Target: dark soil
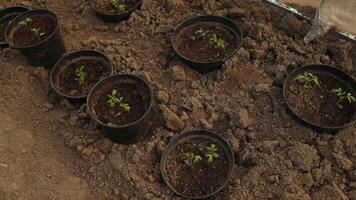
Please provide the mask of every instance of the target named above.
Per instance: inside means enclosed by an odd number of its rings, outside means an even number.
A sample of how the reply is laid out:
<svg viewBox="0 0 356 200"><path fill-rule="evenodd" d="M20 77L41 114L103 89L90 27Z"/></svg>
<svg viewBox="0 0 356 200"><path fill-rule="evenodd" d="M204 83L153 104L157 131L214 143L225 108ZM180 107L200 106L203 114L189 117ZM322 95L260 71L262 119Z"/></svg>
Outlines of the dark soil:
<svg viewBox="0 0 356 200"><path fill-rule="evenodd" d="M93 86L99 81L109 75L110 75L110 69L106 66L104 62L96 58L90 57L84 57L72 62L63 67L62 71L59 71L54 80L54 84L57 89L62 93L69 96L80 96L87 95L90 91ZM86 78L84 84L80 85L78 80L76 80L77 76L76 75L76 71L80 66L84 66L83 70L86 74Z"/></svg>
<svg viewBox="0 0 356 200"><path fill-rule="evenodd" d="M308 44L303 43L303 38L311 28L310 24L280 9L262 1L236 0L230 8L223 6L220 1L193 0L144 0L141 8L129 20L119 23L105 23L92 12L87 1L41 0L1 0L0 8L26 3L27 7L51 9L58 14L63 38L68 49L95 49L106 52L117 72L133 73L143 75L156 93L156 100L152 110L156 117L162 118L153 129L153 134L149 134L133 145L119 144L112 145L109 139L103 138L103 132L93 128L85 105L78 108L53 94L48 82L47 69L31 67L25 58L11 49L0 50L0 199L83 199L87 200L108 199L137 199L180 200L162 181L158 163L162 150L176 136L180 135L180 128L187 130L202 128L211 128L230 142L237 158L233 175L228 185L210 200L257 200L261 199L290 200L355 199L356 124L332 134L319 134L293 121L285 110L281 86L289 73L300 66L317 63L338 66L356 79L356 49L348 42L336 37L332 34L327 34ZM243 29L244 37L240 51L226 61L223 68L202 76L173 57L170 38L176 24L190 16L204 15L208 13L230 17ZM76 174L77 179L72 178L72 173Z"/></svg>
<svg viewBox="0 0 356 200"><path fill-rule="evenodd" d="M2 18L1 17L0 26L0 42L5 42L5 33L7 26L10 22L10 21L16 17L19 13L12 13L14 14L10 14Z"/></svg>
<svg viewBox="0 0 356 200"><path fill-rule="evenodd" d="M141 118L147 110L149 106L150 98L149 92L142 86L129 82L119 81L100 89L100 98L93 97L93 99L98 99L93 103L93 107L100 121L106 124L113 124L118 126L127 124L135 121ZM107 103L108 99L108 95L110 95L113 90L117 90L118 95L123 98L123 102L129 104L130 108L130 111L125 111L121 106L117 105L113 108Z"/></svg>
<svg viewBox="0 0 356 200"><path fill-rule="evenodd" d="M235 36L228 29L217 23L208 22L201 23L186 27L181 30L177 35L175 42L178 50L182 55L191 60L196 61L209 61L218 60L223 58L229 55L234 51L238 44L236 44ZM215 43L210 43L209 40L215 33L218 37L226 42L225 48L218 48ZM210 30L207 34L203 36L195 32L201 28L204 30Z"/></svg>
<svg viewBox="0 0 356 200"><path fill-rule="evenodd" d="M350 86L348 86L333 75L321 72L310 72L319 77L321 82L320 86L316 86L312 88L306 88L300 83L294 80L290 84L287 90L287 99L290 105L295 112L304 119L309 121L317 125L329 127L333 127L342 126L350 122L353 118L355 111L356 106L347 102L347 100L343 101L338 104L338 97L334 94L331 93L332 90L341 87L345 91L350 92Z"/></svg>
<svg viewBox="0 0 356 200"><path fill-rule="evenodd" d="M111 14L116 14L121 13L115 9L111 3L110 0L96 0L95 3L95 5L96 9L104 13ZM120 0L121 3L125 5L126 5L125 11L122 12L125 12L129 10L133 7L138 3L138 0Z"/></svg>
<svg viewBox="0 0 356 200"><path fill-rule="evenodd" d="M212 141L200 138L196 138L188 141L184 141L177 145L176 149L172 151L170 155L167 158L165 169L169 183L179 192L185 195L194 197L205 196L219 189L226 180L228 172L228 163L223 151L222 148ZM218 149L219 158L215 159L213 163L209 164L206 160L205 156L206 148L212 144L216 144ZM200 155L204 160L194 163L183 154L192 152L195 155Z"/></svg>
<svg viewBox="0 0 356 200"><path fill-rule="evenodd" d="M56 24L54 19L46 15L35 15L29 17L32 18L32 22L29 22L27 27L21 27L17 26L13 31L11 35L12 35L13 44L20 47L24 47L28 46L33 45L48 38L54 31L56 27ZM46 33L42 36L38 36L30 29L34 29L32 28L40 29L40 32Z"/></svg>

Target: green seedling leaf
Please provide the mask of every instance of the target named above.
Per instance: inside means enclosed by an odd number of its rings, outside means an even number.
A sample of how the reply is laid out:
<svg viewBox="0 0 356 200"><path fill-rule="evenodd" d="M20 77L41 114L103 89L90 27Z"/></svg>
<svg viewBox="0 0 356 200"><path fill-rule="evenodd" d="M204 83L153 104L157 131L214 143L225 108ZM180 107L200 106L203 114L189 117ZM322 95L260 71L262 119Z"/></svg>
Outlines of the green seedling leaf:
<svg viewBox="0 0 356 200"><path fill-rule="evenodd" d="M109 106L113 108L114 107L117 105L118 105L127 112L129 112L131 108L129 104L124 102L122 97L119 96L117 90L112 90L111 94L109 96L108 94L108 99L107 104L108 102Z"/></svg>

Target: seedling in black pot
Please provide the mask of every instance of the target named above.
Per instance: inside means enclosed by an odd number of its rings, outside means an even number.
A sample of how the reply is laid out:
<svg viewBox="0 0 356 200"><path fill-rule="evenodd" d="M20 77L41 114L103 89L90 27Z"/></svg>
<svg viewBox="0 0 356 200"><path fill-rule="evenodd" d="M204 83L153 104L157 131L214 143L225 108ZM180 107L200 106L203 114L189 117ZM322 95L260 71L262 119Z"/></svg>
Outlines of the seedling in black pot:
<svg viewBox="0 0 356 200"><path fill-rule="evenodd" d="M29 10L27 7L19 6L15 6L13 7L8 7L2 10L0 10L0 47L7 47L8 45L8 44L5 39L5 32L7 27L11 20L12 20L20 14Z"/></svg>
<svg viewBox="0 0 356 200"><path fill-rule="evenodd" d="M204 130L196 130L181 134L167 145L161 157L161 171L163 179L170 189L174 191L177 194L187 199L204 199L214 195L224 188L227 184L232 174L234 163L233 153L229 145L225 140L215 133Z"/></svg>
<svg viewBox="0 0 356 200"><path fill-rule="evenodd" d="M152 106L152 92L146 81L134 75L122 74L116 74L108 77L96 84L90 93L87 101L90 114L95 121L103 127L105 132L113 141L121 143L133 143L148 132L150 123L150 113Z"/></svg>
<svg viewBox="0 0 356 200"><path fill-rule="evenodd" d="M187 20L183 22L176 27L172 37L172 45L175 52L182 60L182 61L195 70L199 71L201 73L205 73L210 72L222 66L225 61L237 52L242 42L242 32L238 26L231 20L223 17L215 16L199 16Z"/></svg>
<svg viewBox="0 0 356 200"><path fill-rule="evenodd" d="M137 9L141 6L143 0L91 0L91 5L94 10L96 13L102 20L112 22L117 22L128 19L133 11Z"/></svg>
<svg viewBox="0 0 356 200"><path fill-rule="evenodd" d="M284 86L284 96L288 111L293 118L304 125L320 132L333 132L344 128L354 123L356 118L355 116L356 112L355 95L356 84L352 77L351 77L344 72L336 68L325 65L309 65L297 69L290 74L285 81Z"/></svg>
<svg viewBox="0 0 356 200"><path fill-rule="evenodd" d="M73 102L84 102L86 98L90 91L97 82L112 74L113 72L113 68L111 63L108 57L104 54L100 52L93 50L81 50L79 51L73 52L61 58L56 64L52 71L50 78L51 84L55 91L60 95L68 99Z"/></svg>
<svg viewBox="0 0 356 200"><path fill-rule="evenodd" d="M62 37L60 33L58 19L55 13L49 10L41 9L36 9L38 10L33 10L23 13L14 19L8 26L5 33L5 37L10 46L17 49L30 61L33 66L44 66L51 70L54 65L62 56L65 52L65 48Z"/></svg>

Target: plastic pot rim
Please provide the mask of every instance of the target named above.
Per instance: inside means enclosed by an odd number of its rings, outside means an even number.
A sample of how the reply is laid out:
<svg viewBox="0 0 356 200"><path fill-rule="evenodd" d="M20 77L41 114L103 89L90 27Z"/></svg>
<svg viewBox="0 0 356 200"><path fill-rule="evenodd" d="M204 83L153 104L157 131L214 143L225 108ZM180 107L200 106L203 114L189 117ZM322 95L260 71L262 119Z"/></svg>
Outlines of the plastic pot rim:
<svg viewBox="0 0 356 200"><path fill-rule="evenodd" d="M65 98L72 100L81 99L86 99L89 94L78 96L73 96L64 94L57 89L54 84L54 76L58 74L53 74L62 67L64 66L59 64L68 57L72 55L77 54L82 52L95 53L99 55L105 59L107 61L108 61L110 69L110 75L113 75L114 73L114 68L111 61L106 54L100 51L88 49L84 49L82 50L77 50L63 55L56 63L52 69L50 73L50 84L54 91L59 95ZM93 87L96 85L95 83Z"/></svg>
<svg viewBox="0 0 356 200"><path fill-rule="evenodd" d="M213 15L198 15L200 16L196 16L190 17L184 20L175 26L173 33L171 37L171 42L174 52L180 57L190 62L198 64L212 64L220 62L222 63L224 62L235 54L241 47L243 39L243 33L241 29L235 22L230 19L226 17L219 16ZM235 37L235 40L240 39L240 43L235 45L236 46L233 52L232 52L228 55L220 59L218 59L210 61L197 61L189 59L185 56L177 49L176 42L176 38L179 32L184 28L202 22L212 22L220 24L223 27L227 29L231 32L232 32ZM235 24L241 35L231 28L219 22L212 21L208 19L204 19L207 18L220 18ZM189 25L185 25L185 23L187 23L193 20L200 20L196 22Z"/></svg>
<svg viewBox="0 0 356 200"><path fill-rule="evenodd" d="M309 70L313 70L314 67L319 67L324 68L325 72L333 75L344 81L350 85L356 85L355 80L349 75L345 72L338 68L330 65L322 64L310 64L308 65L304 65L295 69L291 72L289 73L284 82L283 87L283 96L287 109L289 109L295 117L296 117L304 123L310 126L316 128L311 128L315 130L332 131L341 130L347 127L356 123L356 119L351 120L350 122L341 126L322 126L309 121L305 119L295 112L295 111L292 107L287 100L287 88L289 84L291 79L295 76L297 72L301 72ZM351 80L353 80L353 83L352 83L344 78L337 75L328 71L328 69L336 71ZM314 71L321 71L320 68L319 68ZM355 90L352 92L355 93Z"/></svg>
<svg viewBox="0 0 356 200"><path fill-rule="evenodd" d="M6 12L4 11L9 10L14 9L12 10L18 9L22 9L25 11L21 12L16 12L14 11L2 16L0 16L0 23L7 18L9 14L10 15L13 14L18 13L18 15L10 21L8 22L10 22L15 19L15 18L23 13L31 10L31 9L25 6L18 5L20 6L15 6L7 7L1 10L2 12ZM3 45L8 45L8 42L7 44L6 37L5 40L1 42L0 40L0 46ZM5 28L4 36L5 38L6 29Z"/></svg>
<svg viewBox="0 0 356 200"><path fill-rule="evenodd" d="M92 88L87 97L87 105L91 118L97 122L99 124L104 127L118 129L128 128L133 126L139 123L146 118L149 114L153 106L153 93L152 89L146 80L136 75L125 73L120 73L116 74L113 74L109 76L108 76L95 84ZM123 125L117 126L119 125L110 125L106 123L104 123L98 119L96 118L92 112L93 108L91 108L91 100L90 102L91 97L97 88L98 87L104 82L108 80L117 77L122 78L126 77L127 78L132 78L130 79L141 81L147 88L149 92L150 100L149 105L144 114L138 119L132 122Z"/></svg>
<svg viewBox="0 0 356 200"><path fill-rule="evenodd" d="M191 199L204 199L212 196L218 193L226 187L232 177L234 168L235 161L234 160L234 154L229 142L212 130L200 129L192 129L194 130L185 131L180 134L177 136L171 141L168 144L165 148L161 156L160 161L160 169L161 175L165 184L175 193L180 196L184 198ZM228 163L228 167L229 173L228 171L227 177L225 181L220 188L215 191L205 195L196 197L188 196L177 191L169 182L166 178L165 168L166 160L166 159L174 149L175 145L181 140L185 138L193 135L194 137L195 133L199 138L199 134L202 138L203 134L206 137L210 138L214 141L218 140L225 147L223 147L225 151L224 152L225 156L230 157L231 159L231 163L232 164ZM204 133L202 134L200 135L200 133Z"/></svg>
<svg viewBox="0 0 356 200"><path fill-rule="evenodd" d="M20 14L12 20L8 26L7 27L5 33L5 39L8 44L12 47L18 49L31 49L31 48L39 46L51 39L57 32L59 28L59 22L57 14L53 11L46 9L33 9L28 11L27 11ZM18 19L26 15L29 15L39 13L44 14L46 11L47 13L47 15L54 17L54 23L56 23L56 27L55 28L49 36L43 40L40 41L34 44L33 44L26 46L18 46L14 45L13 41L9 38L10 30L11 32L10 26ZM45 12L44 13L40 13L43 12Z"/></svg>

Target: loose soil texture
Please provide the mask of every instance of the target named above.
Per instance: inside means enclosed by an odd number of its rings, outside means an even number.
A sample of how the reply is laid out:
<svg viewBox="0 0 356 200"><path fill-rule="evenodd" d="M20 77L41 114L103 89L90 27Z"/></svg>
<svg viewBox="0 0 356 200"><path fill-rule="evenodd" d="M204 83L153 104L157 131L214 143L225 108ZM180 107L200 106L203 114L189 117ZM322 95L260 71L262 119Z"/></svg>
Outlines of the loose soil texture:
<svg viewBox="0 0 356 200"><path fill-rule="evenodd" d="M216 191L223 185L226 180L228 172L228 163L224 152L221 147L214 143L214 141L200 138L196 138L180 142L170 154L167 158L165 168L168 182L180 193L192 197L198 197L205 196ZM213 163L208 163L205 156L207 149L212 144L217 145L217 152L219 156L218 158L214 159ZM193 164L192 160L185 155L187 153L194 153L194 155L200 155L203 160Z"/></svg>
<svg viewBox="0 0 356 200"><path fill-rule="evenodd" d="M202 22L184 28L180 30L175 39L175 43L178 50L182 55L190 60L203 62L219 60L224 58L230 55L237 47L235 35L231 33L231 31L222 25L217 23L209 22ZM224 41L224 47L218 47L216 43L210 41L210 39L214 37L216 34L216 38ZM199 30L203 32L199 34Z"/></svg>
<svg viewBox="0 0 356 200"><path fill-rule="evenodd" d="M95 90L98 92L93 93L93 101L92 105L94 115L97 116L98 120L105 124L117 126L125 125L136 121L142 117L147 110L149 106L150 99L149 92L145 87L136 84L132 81L119 80L111 84L107 84L99 89ZM130 107L129 111L127 111L117 103L114 108L108 103L109 97L107 96L111 95L113 90L117 90L118 98L123 97L122 102L127 103Z"/></svg>
<svg viewBox="0 0 356 200"><path fill-rule="evenodd" d="M29 46L34 45L48 38L54 31L56 27L56 25L55 20L51 17L44 15L36 15L32 16L28 16L33 20L30 22L28 22L27 26L21 26L17 25L12 31L11 35L11 39L13 42L15 46L21 47L25 47ZM37 36L32 30L31 32L31 30L34 29L39 29L39 32ZM44 33L44 35L40 35L40 33Z"/></svg>
<svg viewBox="0 0 356 200"><path fill-rule="evenodd" d="M6 15L5 17L1 18L0 25L0 43L5 42L5 33L7 26L10 22L10 21L16 17L19 13L14 13L12 14Z"/></svg>
<svg viewBox="0 0 356 200"><path fill-rule="evenodd" d="M69 96L86 96L97 82L101 80L110 74L111 69L109 69L104 61L100 60L100 58L86 57L81 58L74 60L76 61L71 61L61 68L63 68L56 75L54 78L54 84L55 88L63 94ZM81 85L77 79L78 78L76 70L83 66L83 71L86 75L85 78L85 82Z"/></svg>
<svg viewBox="0 0 356 200"><path fill-rule="evenodd" d="M306 120L312 123L320 126L329 127L335 127L342 126L350 122L355 116L355 112L356 104L350 104L346 99L342 102L338 102L339 98L331 92L334 89L342 88L343 92L344 91L350 92L350 86L344 83L345 82L332 75L327 73L310 71L310 73L318 77L321 85L309 88L305 88L303 84L294 79L295 77L290 80L292 80L287 87L287 100L292 109L301 117Z"/></svg>
<svg viewBox="0 0 356 200"><path fill-rule="evenodd" d="M112 3L111 4L111 0L95 0L95 5L96 9L100 11L101 12L108 14L118 14L124 12L126 12L135 6L138 2L138 0L119 0L119 3L125 5L125 10L120 12L121 11L116 10Z"/></svg>
<svg viewBox="0 0 356 200"><path fill-rule="evenodd" d="M96 49L107 53L114 65L116 72L131 73L144 77L155 92L153 112L157 118L157 125L152 133L133 145L115 144L103 137L103 133L93 128L95 124L90 121L86 105L74 105L56 96L48 83L48 73L45 69L31 67L20 53L9 48L0 49L0 199L56 199L163 200L181 200L164 184L160 175L160 156L165 146L183 130L202 128L213 129L231 143L236 159L232 178L225 189L210 199L217 200L248 200L271 199L294 200L355 199L356 164L356 126L354 125L333 134L319 134L296 123L285 110L282 86L286 76L297 67L314 63L319 63L338 66L356 79L356 63L355 45L336 37L332 32L308 44L303 43L303 38L311 27L308 23L260 0L235 0L223 5L220 1L144 0L141 9L133 12L129 20L117 24L105 23L95 15L88 1L44 0L0 0L0 8L21 3L32 8L46 8L58 13L62 37L69 52L78 49ZM189 17L208 14L230 16L244 31L244 39L238 53L227 60L221 70L202 75L183 64L174 56L170 39L175 26Z"/></svg>

